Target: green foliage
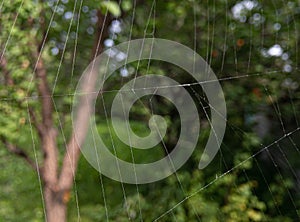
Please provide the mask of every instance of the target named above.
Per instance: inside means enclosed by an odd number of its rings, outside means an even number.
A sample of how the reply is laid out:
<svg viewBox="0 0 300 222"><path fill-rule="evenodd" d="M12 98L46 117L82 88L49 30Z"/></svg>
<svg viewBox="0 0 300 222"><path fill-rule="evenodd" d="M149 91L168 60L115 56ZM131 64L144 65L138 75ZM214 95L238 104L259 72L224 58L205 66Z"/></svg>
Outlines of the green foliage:
<svg viewBox="0 0 300 222"><path fill-rule="evenodd" d="M6 68L15 84L6 87L3 75L5 69L0 67L0 136L25 149L33 159L40 161L39 141L29 118L28 107L32 107L40 120L40 104L33 72L36 60L31 56L37 41L41 41L48 24L52 22L43 50L43 55L55 104L54 118L59 132L58 144L62 154L65 150L65 139L69 137L72 129L70 114L72 98L77 82L88 63L94 42L96 10L108 11L114 18L122 17L122 32L109 36L115 43L127 41L129 34L131 39L154 36L174 40L193 48L209 63L220 80L225 95L228 113L227 131L219 154L206 170L198 171L197 165L211 129L205 115L201 113L201 134L196 150L190 160L177 173L160 182L138 186L139 194L135 185L120 184L102 176L90 166L84 158L80 159L76 181L68 212L69 221L76 221L79 215L82 222L111 220L110 221L141 221L152 221L161 215L160 221L263 221L295 221L299 216L300 200L293 170L299 170L299 132L255 156L259 151L299 126L296 120L300 109L299 70L299 1L257 1L258 6L242 12L243 20L234 17L232 11L238 1L160 1L146 0L134 7L132 1L122 0L119 5L116 1L84 1L83 7L71 0L59 2L56 9L56 1L15 1L3 1L0 11L0 46L7 63ZM1 143L0 150L0 221L44 221L43 204L38 176L23 161L7 152ZM153 62L149 68L147 60L128 65L129 76L123 78L116 72L108 81L103 94L105 107L108 114L116 90L136 75L145 75L151 73L170 76L182 84L195 82L183 70L162 62ZM106 145L112 148L112 138L120 158L131 162L130 148L122 143L114 133L110 134L111 122L104 112L103 102L96 106L98 130ZM168 131L164 141L170 152L180 133L180 122L174 106L160 98L154 98L153 103L157 108L156 113L163 115L168 125ZM132 108L130 126L138 135L145 136L149 131L148 124L151 108L147 97ZM137 161L150 162L165 155L164 145L160 144L151 150L144 151L132 149ZM255 118L259 114L266 115L270 122L270 130L262 139L257 134ZM201 112L201 103L208 105L199 85L187 87ZM267 50L278 43L289 58L267 55ZM288 161L282 164L282 149ZM65 13L72 13L73 23ZM283 133L281 121L286 129ZM54 18L51 14L56 10ZM291 71L284 68L291 67Z"/></svg>
<svg viewBox="0 0 300 222"><path fill-rule="evenodd" d="M105 1L101 2L101 8L105 9L103 11L107 10L113 15L116 17L119 17L121 15L121 11L119 5L114 1ZM129 7L125 5L125 8L128 9Z"/></svg>

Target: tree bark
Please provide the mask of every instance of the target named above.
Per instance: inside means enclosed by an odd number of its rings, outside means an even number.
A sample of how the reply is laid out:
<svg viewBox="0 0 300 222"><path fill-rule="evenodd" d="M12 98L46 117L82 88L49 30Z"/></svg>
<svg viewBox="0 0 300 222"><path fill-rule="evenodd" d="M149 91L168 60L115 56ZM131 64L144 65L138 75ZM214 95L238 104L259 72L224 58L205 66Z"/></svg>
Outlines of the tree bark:
<svg viewBox="0 0 300 222"><path fill-rule="evenodd" d="M46 214L47 222L65 222L67 218L67 204L70 198L70 194L73 184L78 162L80 155L80 147L84 141L88 128L92 98L92 93L94 90L96 79L98 72L92 70L89 80L85 81L82 87L84 92L90 92L89 96L84 96L80 102L77 118L76 118L75 122L81 126L81 130L80 136L75 138L75 134L74 131L67 145L65 154L63 160L60 174L58 176L58 169L56 139L56 132L53 127L52 112L52 103L51 99L48 95L47 89L48 87L46 79L41 78L41 84L39 87L40 91L45 90L43 94L44 94L42 101L42 115L43 123L46 134L42 133L43 149L45 152L43 173L44 177L43 179L44 183L44 196L46 208ZM92 51L91 61L102 51L102 48L103 41L108 34L108 26L111 20L108 16L102 14L98 11L97 33ZM43 74L43 68L41 70Z"/></svg>
<svg viewBox="0 0 300 222"><path fill-rule="evenodd" d="M45 185L44 188L44 196L46 212L46 221L49 222L62 222L66 221L67 215L67 207L66 202L64 202L60 192L54 190L50 187L47 185Z"/></svg>
<svg viewBox="0 0 300 222"><path fill-rule="evenodd" d="M51 97L51 93L49 87L47 79L47 71L43 62L42 58L38 56L40 51L37 48L37 52L35 55L37 62L35 71L36 75L37 82L37 86L39 93L42 107L41 111L42 121L42 128L40 136L41 143L41 147L43 152L43 165L42 172L43 190L46 212L46 218L47 222L62 222L66 221L66 205L63 201L62 195L57 186L58 180L58 157L57 136L57 132L53 125L53 106Z"/></svg>
<svg viewBox="0 0 300 222"><path fill-rule="evenodd" d="M65 222L67 218L67 204L70 198L70 194L73 184L77 166L80 155L80 146L84 141L87 131L89 122L91 103L92 99L91 95L94 90L94 85L96 81L97 74L96 70L91 72L90 78L83 83L83 91L90 92L90 95L84 96L80 102L77 119L74 121L81 126L80 135L75 138L74 131L66 147L61 169L59 173L57 138L57 131L55 128L53 118L53 104L52 95L47 77L47 70L41 55L43 46L48 36L45 32L40 43L36 42L36 46L31 43L33 49L32 56L36 63L34 69L36 82L36 86L38 91L41 105L41 120L36 117L32 109L28 106L28 111L30 115L30 119L38 132L39 138L41 142L41 149L43 153L43 160L41 168L30 158L24 150L14 145L9 143L3 138L0 139L10 152L21 157L40 174L43 185L43 193L45 208L47 222ZM91 54L91 61L102 51L103 40L108 36L108 26L112 20L108 15L103 15L98 10L98 17L97 30L94 43ZM9 72L6 68L7 62L4 56L0 62L0 68L4 71L5 84L9 86L14 84Z"/></svg>

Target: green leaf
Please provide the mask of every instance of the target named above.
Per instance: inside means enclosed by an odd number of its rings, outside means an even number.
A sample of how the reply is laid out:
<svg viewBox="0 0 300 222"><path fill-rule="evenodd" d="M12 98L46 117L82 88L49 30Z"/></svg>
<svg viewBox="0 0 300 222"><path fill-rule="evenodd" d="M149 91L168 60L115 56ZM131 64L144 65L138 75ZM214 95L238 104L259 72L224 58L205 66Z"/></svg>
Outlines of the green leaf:
<svg viewBox="0 0 300 222"><path fill-rule="evenodd" d="M132 5L131 1L127 0L123 0L125 1L122 1L121 5L123 10L125 11L129 11L132 7Z"/></svg>
<svg viewBox="0 0 300 222"><path fill-rule="evenodd" d="M108 2L109 1L105 1L101 3L101 7L107 10L113 15L116 17L120 16L121 14L121 10L119 6L116 2L112 1Z"/></svg>

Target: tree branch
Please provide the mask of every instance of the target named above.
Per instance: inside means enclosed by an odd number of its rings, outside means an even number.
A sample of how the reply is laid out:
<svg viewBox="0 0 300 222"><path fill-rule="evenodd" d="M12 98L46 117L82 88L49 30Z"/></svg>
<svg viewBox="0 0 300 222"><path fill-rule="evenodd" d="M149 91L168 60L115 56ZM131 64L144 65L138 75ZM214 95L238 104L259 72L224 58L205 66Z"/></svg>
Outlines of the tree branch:
<svg viewBox="0 0 300 222"><path fill-rule="evenodd" d="M41 170L36 164L29 156L25 151L17 146L10 143L3 137L0 138L0 139L10 153L14 154L22 158L35 170L41 173ZM5 85L9 86L13 86L14 84L14 82L10 75L10 73L7 69L7 61L4 55L3 55L0 65L4 74L5 84ZM42 126L37 122L34 111L33 112L32 108L29 108L29 112L33 123L37 130L40 135L42 132Z"/></svg>
<svg viewBox="0 0 300 222"><path fill-rule="evenodd" d="M7 69L7 61L4 55L3 55L0 62L0 66L2 70L4 75L5 85L12 86L14 83L13 79L12 79L8 70Z"/></svg>
<svg viewBox="0 0 300 222"><path fill-rule="evenodd" d="M36 127L38 130L41 141L41 147L44 155L43 168L43 181L48 188L54 189L57 183L58 167L58 159L57 136L57 131L54 127L53 120L53 105L52 96L49 85L47 77L47 71L43 59L41 55L42 51L42 46L44 43L46 37L44 35L41 43L35 40L35 44L32 45L32 56L36 63L34 69L37 87L41 105L41 123L39 124L37 123L36 118L33 112L29 110L30 116L36 123Z"/></svg>
<svg viewBox="0 0 300 222"><path fill-rule="evenodd" d="M63 164L60 175L58 187L65 192L69 192L73 184L73 181L75 174L79 157L80 157L80 147L83 143L88 129L90 114L91 105L93 98L92 92L94 91L96 79L98 74L97 70L91 70L89 77L83 82L82 89L86 94L81 97L79 102L77 115L75 121L75 125L80 126L80 132L76 132L76 137L74 132L73 132L69 141L66 148L66 152L63 160ZM112 20L109 16L100 14L102 13L98 9L98 15L97 30L95 41L92 49L91 56L91 61L93 61L96 57L103 49L102 47L104 39L108 36L108 26Z"/></svg>
<svg viewBox="0 0 300 222"><path fill-rule="evenodd" d="M41 100L42 108L42 122L45 128L49 129L53 127L53 117L52 119L53 106L52 101L51 94L47 78L47 72L44 65L43 60L39 55L39 51L37 49L34 53L34 57L35 57L37 62L35 70L36 78L38 81L37 85L38 89L38 92Z"/></svg>
<svg viewBox="0 0 300 222"><path fill-rule="evenodd" d="M19 147L8 142L2 137L1 136L1 140L2 142L10 153L14 154L22 158L36 171L41 173L41 171L39 167L36 164L23 149L19 148Z"/></svg>
<svg viewBox="0 0 300 222"><path fill-rule="evenodd" d="M31 121L38 132L38 133L40 136L40 137L44 134L45 130L42 124L39 123L36 117L34 110L30 107L28 107L29 114L31 119Z"/></svg>

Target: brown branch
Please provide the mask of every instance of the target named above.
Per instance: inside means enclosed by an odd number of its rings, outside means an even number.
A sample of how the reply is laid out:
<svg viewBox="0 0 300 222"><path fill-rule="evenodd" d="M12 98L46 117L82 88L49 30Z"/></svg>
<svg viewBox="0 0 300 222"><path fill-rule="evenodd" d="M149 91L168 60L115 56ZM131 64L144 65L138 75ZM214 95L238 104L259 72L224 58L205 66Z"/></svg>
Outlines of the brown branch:
<svg viewBox="0 0 300 222"><path fill-rule="evenodd" d="M38 92L41 100L42 110L42 122L45 128L49 129L53 127L53 120L52 116L53 110L53 106L52 101L51 94L47 78L47 72L42 58L37 55L39 55L38 50L35 53L35 57L37 61L35 71L37 82Z"/></svg>
<svg viewBox="0 0 300 222"><path fill-rule="evenodd" d="M14 154L22 158L35 170L42 174L42 172L41 170L36 164L29 156L25 151L17 146L10 143L3 137L0 138L0 139L10 153ZM13 86L14 84L14 82L10 75L9 69L8 71L7 68L7 61L4 55L1 60L0 65L4 74L5 84L5 85L9 86ZM33 110L29 106L29 111L32 121L33 124L37 130L39 134L42 134L43 129L42 128L41 124L40 124L37 122L35 114Z"/></svg>
<svg viewBox="0 0 300 222"><path fill-rule="evenodd" d="M52 97L49 85L47 78L47 72L42 56L41 57L43 47L45 43L47 36L47 32L45 24L45 13L43 7L40 13L39 22L40 26L42 29L42 39L39 41L37 40L32 43L30 43L33 49L32 54L33 60L37 62L36 63L34 68L35 76L37 80L37 85L39 96L41 100L42 110L41 114L42 118L42 123L43 127L47 130L49 130L54 127L53 126L53 119L52 115L53 111ZM29 17L28 22L29 26L33 26L33 19ZM34 116L31 117L35 118Z"/></svg>
<svg viewBox="0 0 300 222"><path fill-rule="evenodd" d="M19 148L19 147L8 142L2 137L1 136L1 140L2 142L10 153L14 154L22 158L36 171L41 173L41 171L39 167L36 164L29 156L24 150L24 149Z"/></svg>
<svg viewBox="0 0 300 222"><path fill-rule="evenodd" d="M97 14L98 20L96 26L96 31L97 29L95 41L92 49L91 56L91 61L93 61L102 51L102 47L104 39L106 39L108 36L108 27L112 20L112 18L108 15L103 15L99 9L97 12Z"/></svg>
<svg viewBox="0 0 300 222"><path fill-rule="evenodd" d="M57 182L58 166L58 150L56 140L57 136L57 132L53 125L53 106L50 88L47 77L47 71L43 59L40 55L39 48L38 44L33 52L33 56L36 60L35 75L37 82L37 87L40 98L41 106L41 113L42 123L37 126L39 130L41 142L41 146L44 154L43 169L43 180L46 185L52 189L56 186ZM34 120L35 116L32 115L34 113L30 113Z"/></svg>
<svg viewBox="0 0 300 222"><path fill-rule="evenodd" d="M47 39L47 31L45 23L45 17L44 13L45 15L44 9L42 9L40 15L39 23L41 28L42 28L42 38L39 44L38 45L38 52L41 52L42 49L45 44L45 43Z"/></svg>
<svg viewBox="0 0 300 222"><path fill-rule="evenodd" d="M32 118L39 133L39 136L41 140L41 148L43 152L44 156L43 165L43 176L42 178L45 185L49 188L54 190L57 183L58 167L58 159L57 136L57 131L54 127L53 120L53 105L52 96L49 85L47 77L47 72L42 56L42 46L44 43L46 36L43 36L41 42L37 41L34 41L34 45L32 42L32 56L36 63L34 69L36 83L41 105L41 123L38 123L37 119L32 110L29 110L30 116Z"/></svg>
<svg viewBox="0 0 300 222"><path fill-rule="evenodd" d="M59 188L65 192L69 192L72 186L78 162L80 155L80 147L83 143L88 129L90 114L92 100L93 100L95 95L93 93L95 86L96 79L98 74L95 66L93 70L90 70L88 78L83 81L82 88L83 91L86 92L85 95L81 96L78 107L78 110L74 125L78 129L76 126L80 127L79 132L73 132L69 141L66 148L66 152L63 161L61 172L59 178ZM111 18L106 15L102 15L98 9L98 15L97 30L95 41L92 49L91 56L92 62L96 57L103 49L102 47L104 39L108 36L108 26L111 22Z"/></svg>
<svg viewBox="0 0 300 222"><path fill-rule="evenodd" d="M5 85L11 86L14 85L14 82L10 75L9 71L7 69L7 61L4 55L3 55L0 62L0 66L2 70L4 75Z"/></svg>
<svg viewBox="0 0 300 222"><path fill-rule="evenodd" d="M37 130L40 137L42 137L42 136L45 132L45 130L42 124L39 123L36 117L34 110L30 107L28 107L28 109L31 121L33 125L36 129Z"/></svg>

